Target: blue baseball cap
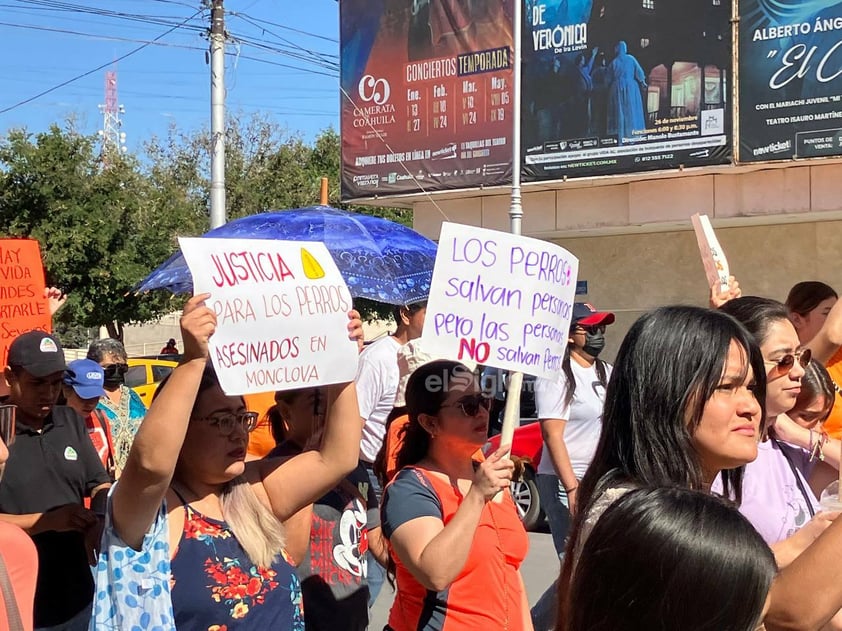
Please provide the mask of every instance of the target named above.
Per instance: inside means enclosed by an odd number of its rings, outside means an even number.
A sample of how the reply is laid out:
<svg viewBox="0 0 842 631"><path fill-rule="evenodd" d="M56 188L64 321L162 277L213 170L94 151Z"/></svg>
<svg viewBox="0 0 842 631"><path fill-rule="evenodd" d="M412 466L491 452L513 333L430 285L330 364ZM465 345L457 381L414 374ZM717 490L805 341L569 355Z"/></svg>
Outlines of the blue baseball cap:
<svg viewBox="0 0 842 631"><path fill-rule="evenodd" d="M103 387L104 379L104 369L96 362L89 359L79 359L68 363L63 380L64 384L72 387L78 396L83 399L91 399L106 396L106 393Z"/></svg>

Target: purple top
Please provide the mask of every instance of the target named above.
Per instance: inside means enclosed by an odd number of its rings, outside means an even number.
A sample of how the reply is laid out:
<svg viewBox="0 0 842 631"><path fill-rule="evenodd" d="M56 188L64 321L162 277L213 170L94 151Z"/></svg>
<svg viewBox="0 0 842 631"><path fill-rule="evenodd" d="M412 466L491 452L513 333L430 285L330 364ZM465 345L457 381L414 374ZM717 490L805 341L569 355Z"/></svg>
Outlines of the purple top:
<svg viewBox="0 0 842 631"><path fill-rule="evenodd" d="M791 536L812 518L807 502L811 503L814 512L819 512L819 503L810 488L807 480L815 463L810 463L808 451L789 444L770 440L758 444L758 458L746 466L743 487L743 499L739 510L752 524L768 544L776 543ZM722 493L721 480L718 476L711 490L716 493ZM797 471L801 482L800 489L787 456Z"/></svg>

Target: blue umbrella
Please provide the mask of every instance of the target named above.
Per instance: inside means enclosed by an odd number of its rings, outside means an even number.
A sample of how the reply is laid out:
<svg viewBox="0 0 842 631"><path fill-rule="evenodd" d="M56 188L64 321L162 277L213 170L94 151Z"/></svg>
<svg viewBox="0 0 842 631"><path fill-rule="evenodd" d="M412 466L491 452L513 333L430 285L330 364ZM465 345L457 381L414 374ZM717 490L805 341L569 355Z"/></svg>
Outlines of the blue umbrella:
<svg viewBox="0 0 842 631"><path fill-rule="evenodd" d="M340 210L325 205L306 208L262 213L236 219L201 236L208 238L243 238L323 242L332 255L353 296L390 304L408 304L426 299L429 292L437 248L435 243L410 228L381 218ZM192 292L192 277L181 253L177 252L141 282L136 290L168 289L174 293Z"/></svg>

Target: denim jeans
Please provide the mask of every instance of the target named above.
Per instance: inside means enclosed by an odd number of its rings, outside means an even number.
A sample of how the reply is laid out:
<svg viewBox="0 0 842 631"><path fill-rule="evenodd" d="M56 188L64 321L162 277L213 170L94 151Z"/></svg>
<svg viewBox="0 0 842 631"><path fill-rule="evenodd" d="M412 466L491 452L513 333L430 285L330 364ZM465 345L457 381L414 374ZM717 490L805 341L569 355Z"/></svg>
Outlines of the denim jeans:
<svg viewBox="0 0 842 631"><path fill-rule="evenodd" d="M560 559L563 555L565 543L571 524L571 518L568 506L568 499L567 494L559 478L553 474L537 474L536 479L541 506L547 518L556 552Z"/></svg>
<svg viewBox="0 0 842 631"><path fill-rule="evenodd" d="M386 577L386 571L375 558L373 554L369 550L367 561L367 581L369 589L369 600L368 605L370 609L375 602L378 596ZM382 489L370 463L363 462L369 477L369 479L378 501L378 505L382 500Z"/></svg>

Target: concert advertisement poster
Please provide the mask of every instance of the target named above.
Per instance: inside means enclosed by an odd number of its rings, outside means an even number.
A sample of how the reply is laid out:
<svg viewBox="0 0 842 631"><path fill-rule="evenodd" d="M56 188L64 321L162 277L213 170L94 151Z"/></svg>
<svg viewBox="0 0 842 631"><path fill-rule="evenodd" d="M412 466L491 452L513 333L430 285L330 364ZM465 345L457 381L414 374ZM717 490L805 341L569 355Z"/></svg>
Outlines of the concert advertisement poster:
<svg viewBox="0 0 842 631"><path fill-rule="evenodd" d="M842 3L823 0L742 0L740 4L739 64L740 130L738 161L754 162L841 155L842 151Z"/></svg>
<svg viewBox="0 0 842 631"><path fill-rule="evenodd" d="M524 0L522 125L525 180L546 180L727 163L731 162L731 6L729 0Z"/></svg>
<svg viewBox="0 0 842 631"><path fill-rule="evenodd" d="M512 177L512 68L512 0L340 0L342 200L386 195L510 184Z"/></svg>

